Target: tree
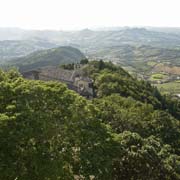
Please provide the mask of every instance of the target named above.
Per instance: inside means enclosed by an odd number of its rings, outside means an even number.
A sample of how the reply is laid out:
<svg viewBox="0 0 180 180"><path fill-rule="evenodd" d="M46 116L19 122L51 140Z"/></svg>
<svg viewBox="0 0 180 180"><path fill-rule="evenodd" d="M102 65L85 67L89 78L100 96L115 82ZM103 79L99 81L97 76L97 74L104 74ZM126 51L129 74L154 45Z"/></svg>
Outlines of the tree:
<svg viewBox="0 0 180 180"><path fill-rule="evenodd" d="M98 119L96 110L93 105L89 103L83 98L66 88L66 86L60 83L52 82L31 81L25 80L20 77L13 79L8 79L0 82L0 154L1 163L0 166L0 179L28 179L73 179L75 175L85 177L88 179L91 175L100 179L103 178L108 178L109 174L112 156L111 155L112 142L113 142L110 134Z"/></svg>
<svg viewBox="0 0 180 180"><path fill-rule="evenodd" d="M80 62L80 64L85 65L83 64L88 64L89 60L87 59L82 59Z"/></svg>
<svg viewBox="0 0 180 180"><path fill-rule="evenodd" d="M146 179L151 180L159 180L163 179L172 180L170 179L178 180L180 176L179 177L179 172L175 170L178 166L179 165L179 161L174 161L173 167L171 163L167 163L167 159L172 157L173 156L169 156L169 154L171 150L170 146L164 146L157 140L153 137L152 136L146 139L144 139L136 133L132 133L126 131L116 136L116 140L119 141L120 146L119 147L119 153L117 153L115 160L114 158L113 167L113 178L114 180L125 179L142 180ZM179 159L179 157L175 158Z"/></svg>
<svg viewBox="0 0 180 180"><path fill-rule="evenodd" d="M128 76L123 76L124 71L108 63L104 63L104 69L98 71L98 67L92 66L89 72L92 72L96 82L97 91L103 94L97 98L90 101L85 99L74 92L67 89L66 85L56 82L48 82L28 80L23 79L19 73L15 71L6 72L0 71L0 178L9 180L13 179L24 180L38 179L47 180L89 179L107 179L111 180L128 179L137 179L141 180L148 179L152 180L171 179L180 179L180 122L168 113L168 111L156 110L154 104L160 102L147 89L152 87L147 83L134 81L134 79ZM93 64L98 65L98 62L90 62Z"/></svg>
<svg viewBox="0 0 180 180"><path fill-rule="evenodd" d="M104 123L109 124L116 133L123 133L124 131L128 131L135 132L139 134L144 138L146 138L152 135L160 139L164 144L168 144L172 146L177 154L180 155L180 148L179 150L180 144L180 122L168 113L164 111L154 110L152 105L142 103L135 100L131 98L125 98L121 97L117 94L115 94L110 96L99 99L94 100L94 103L99 109L100 114L99 115Z"/></svg>

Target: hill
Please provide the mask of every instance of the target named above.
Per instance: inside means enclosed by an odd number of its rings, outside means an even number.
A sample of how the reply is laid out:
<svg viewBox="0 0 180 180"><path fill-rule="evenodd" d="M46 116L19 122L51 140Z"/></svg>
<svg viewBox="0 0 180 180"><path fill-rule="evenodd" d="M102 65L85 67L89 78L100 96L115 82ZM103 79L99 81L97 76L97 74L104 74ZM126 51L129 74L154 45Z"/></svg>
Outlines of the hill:
<svg viewBox="0 0 180 180"><path fill-rule="evenodd" d="M119 45L121 46L103 47L98 51L89 53L89 57L92 58L105 59L110 60L116 63L120 64L124 66L130 66L134 67L137 71L141 70L141 67L146 66L146 68L151 68L151 65L147 62L161 63L159 62L164 63L171 64L175 66L179 66L180 64L180 49L172 49L156 47L144 45L137 46L131 45Z"/></svg>
<svg viewBox="0 0 180 180"><path fill-rule="evenodd" d="M169 31L163 29L153 28L131 28L126 27L122 28L115 28L117 29L110 28L107 30L94 30L86 29L78 31L52 31L46 30L42 31L34 30L25 30L14 28L0 28L0 40L25 40L40 39L47 40L53 42L59 43L59 45L68 45L75 44L80 46L83 48L89 48L107 46L113 46L125 44L140 44L156 46L161 47L179 47L180 41L180 31L176 31L176 29Z"/></svg>
<svg viewBox="0 0 180 180"><path fill-rule="evenodd" d="M0 63L4 62L8 59L15 58L19 57L24 56L38 50L47 49L51 48L56 47L56 45L47 41L41 40L3 40L5 41L0 41Z"/></svg>
<svg viewBox="0 0 180 180"><path fill-rule="evenodd" d="M34 50L38 50L37 46L49 48L55 47L55 44L62 46L71 46L80 49L86 55L90 56L95 58L100 56L102 58L110 57L114 59L120 57L119 61L122 61L121 57L125 56L125 61L131 58L139 59L154 58L158 60L167 59L174 62L174 58L178 60L179 56L180 40L180 33L175 29L171 31L167 31L163 29L153 28L120 28L105 30L94 30L86 29L78 31L46 31L30 30L28 31L19 29L9 28L11 29L5 28L7 29L0 28L0 38L4 40L19 40L19 42L15 41L15 45L10 45L14 42L2 42L2 50L4 44L6 44L4 49L8 49L6 53L9 57L13 57L13 53L21 52L17 55L25 55L33 51L31 49L34 45ZM32 40L36 42L33 46ZM38 41L42 41L40 46ZM27 45L29 42L32 45Z"/></svg>
<svg viewBox="0 0 180 180"><path fill-rule="evenodd" d="M162 64L158 64L154 66L152 70L154 72L159 73L157 72L162 72L170 74L180 75L180 65L179 67L166 65Z"/></svg>
<svg viewBox="0 0 180 180"><path fill-rule="evenodd" d="M130 28L126 27L122 28L116 28L108 28L96 30L86 29L78 31L54 31L46 30L48 31L29 30L29 31L11 28L0 29L0 39L3 40L7 39L15 42L3 42L0 52L1 62L7 59L26 55L37 50L51 48L58 46L70 46L78 49L86 55L90 59L111 61L122 66L125 69L136 76L140 78L152 80L151 75L155 72L160 73L158 72L166 73L169 77L162 80L152 81L160 83L165 81L175 79L174 75L179 75L180 59L180 33L179 28L153 28L149 27L143 28ZM35 67L28 59L32 59L34 55L30 56L26 59L28 62L25 69L25 63L20 60L18 66L25 70L31 69ZM39 66L37 62L37 67L43 65L42 60ZM10 64L16 65L11 60ZM161 72L157 67L161 67ZM176 76L176 80L180 77ZM42 44L38 45L40 41ZM73 62L70 61L66 63ZM38 62L37 58L35 58Z"/></svg>
<svg viewBox="0 0 180 180"><path fill-rule="evenodd" d="M119 66L115 65L110 62L105 62L101 61L93 61L89 62L87 66L85 66L83 70L86 75L91 77L94 81L94 85L95 91L97 97L103 97L108 96L114 94L119 94L120 96L127 97L131 97L136 100L141 102L150 104L156 109L166 110L173 115L179 119L180 117L180 111L179 102L175 102L176 105L172 106L173 102L172 103L171 99L167 98L166 97L161 95L157 88L153 86L147 81L142 80L138 80L132 76Z"/></svg>
<svg viewBox="0 0 180 180"><path fill-rule="evenodd" d="M62 64L66 64L76 62L78 62L85 57L78 49L71 47L67 47L63 46L65 47L60 47L51 49L38 51L30 54L24 57L14 59L7 61L2 65L5 66L14 66L19 67L20 71L26 71L34 69L41 68L47 66L54 66Z"/></svg>

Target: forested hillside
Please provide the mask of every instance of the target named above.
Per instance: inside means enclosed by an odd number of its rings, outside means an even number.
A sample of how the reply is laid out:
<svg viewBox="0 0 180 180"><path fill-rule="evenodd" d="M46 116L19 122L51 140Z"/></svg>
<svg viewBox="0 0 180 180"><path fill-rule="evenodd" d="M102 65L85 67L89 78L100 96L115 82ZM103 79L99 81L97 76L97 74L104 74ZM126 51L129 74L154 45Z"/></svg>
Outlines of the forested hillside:
<svg viewBox="0 0 180 180"><path fill-rule="evenodd" d="M9 179L30 180L34 179L53 180L63 180L81 179L138 180L160 180L164 179L171 180L180 180L180 106L179 101L171 100L167 97L160 94L158 90L145 81L139 81L131 76L120 67L101 61L93 61L83 66L83 73L94 79L94 85L96 96L93 100L87 100L74 92L67 89L64 84L57 82L48 82L23 79L19 73L13 70L6 72L0 71L0 157L1 161L0 166L0 179Z"/></svg>
<svg viewBox="0 0 180 180"><path fill-rule="evenodd" d="M138 80L130 75L123 69L119 66L117 66L110 62L105 62L101 61L93 61L89 62L87 66L84 67L84 73L94 79L94 84L96 92L97 97L99 98L111 95L112 94L117 94L124 97L131 97L136 100L141 102L150 104L156 109L166 110L174 116L180 119L180 105L179 100L174 100L170 97L169 96L161 95L157 88L152 86L148 81L140 80Z"/></svg>
<svg viewBox="0 0 180 180"><path fill-rule="evenodd" d="M79 51L78 49L71 47L61 46L63 47L54 48L45 50L37 51L28 55L23 57L10 60L5 62L2 66L5 67L10 67L14 66L19 68L21 72L22 71L28 71L33 69L42 68L48 66L56 66L62 64L66 64L70 63L75 62L75 63L80 62L81 59L85 58L84 54Z"/></svg>

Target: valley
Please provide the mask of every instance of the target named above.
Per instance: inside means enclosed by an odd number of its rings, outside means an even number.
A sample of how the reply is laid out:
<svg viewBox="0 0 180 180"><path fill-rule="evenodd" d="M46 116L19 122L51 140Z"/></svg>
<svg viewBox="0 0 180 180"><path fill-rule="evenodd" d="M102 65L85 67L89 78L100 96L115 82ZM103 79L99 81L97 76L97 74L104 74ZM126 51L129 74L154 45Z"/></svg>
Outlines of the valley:
<svg viewBox="0 0 180 180"><path fill-rule="evenodd" d="M171 28L152 28L148 27L142 28L130 28L126 28L94 29L95 30L86 29L78 31L45 31L14 29L4 30L0 29L0 54L0 64L2 67L17 66L21 71L25 71L43 67L50 65L56 65L73 63L77 63L82 59L86 57L90 60L99 60L110 61L122 67L135 77L150 81L153 85L157 86L162 93L171 93L169 94L179 93L179 85L177 82L180 77L180 30ZM61 47L63 47L79 49L83 54L78 53L70 54L70 48L67 56L65 48L61 53ZM171 89L166 87L171 85L171 83L175 83L175 90L171 92ZM53 55L53 48L57 48L60 47L56 55ZM164 91L159 84L163 84L166 83ZM9 32L8 40L6 40L7 32Z"/></svg>

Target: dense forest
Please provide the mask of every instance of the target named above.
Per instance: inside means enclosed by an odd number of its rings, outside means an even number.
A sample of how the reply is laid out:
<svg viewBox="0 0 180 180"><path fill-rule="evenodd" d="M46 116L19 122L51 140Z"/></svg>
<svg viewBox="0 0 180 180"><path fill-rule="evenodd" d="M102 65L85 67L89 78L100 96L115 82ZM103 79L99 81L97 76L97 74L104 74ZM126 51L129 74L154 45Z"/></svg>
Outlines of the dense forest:
<svg viewBox="0 0 180 180"><path fill-rule="evenodd" d="M88 100L67 88L63 83L50 81L49 82L24 79L16 70L9 70L8 72L0 71L0 170L0 179L5 180L57 180L87 179L112 180L161 180L165 179L170 180L176 180L180 179L180 102L167 96L161 95L157 89L145 81L135 79L120 67L116 66L110 62L96 61L84 61L83 74L94 79L95 99Z"/></svg>

